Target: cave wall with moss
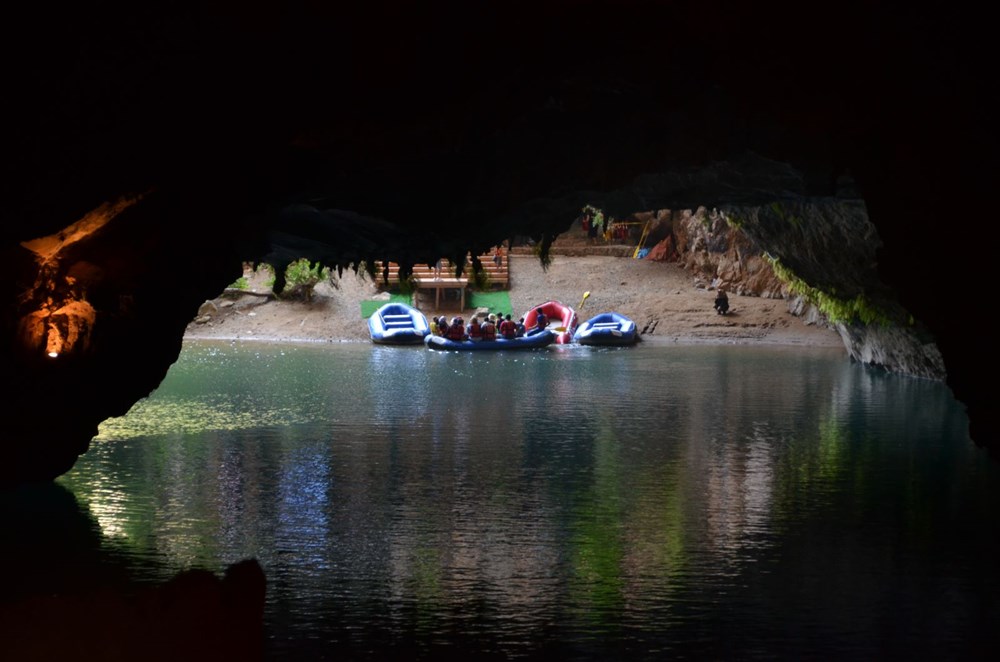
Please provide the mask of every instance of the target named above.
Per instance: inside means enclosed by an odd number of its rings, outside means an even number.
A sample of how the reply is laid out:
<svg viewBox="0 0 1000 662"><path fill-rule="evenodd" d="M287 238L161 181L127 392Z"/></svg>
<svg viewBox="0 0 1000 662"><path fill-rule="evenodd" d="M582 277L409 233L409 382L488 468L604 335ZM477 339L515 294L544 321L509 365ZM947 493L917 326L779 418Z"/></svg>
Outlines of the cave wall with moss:
<svg viewBox="0 0 1000 662"><path fill-rule="evenodd" d="M532 236L544 244L570 224L585 203L622 217L637 210L695 208L709 199L720 208L780 209L788 226L788 199L832 197L849 174L882 241L873 254L881 281L933 337L946 362L948 382L970 413L973 440L993 448L996 427L982 387L993 374L988 331L969 317L987 280L989 238L978 234L958 251L941 250L942 226L979 219L992 182L983 164L996 144L978 67L985 43L974 16L842 2L832 11L729 2L537 2L528 7L509 3L278 3L235 6L210 0L190 9L158 4L20 8L3 48L9 134L4 162L5 220L0 226L3 299L1 369L13 395L4 401L4 453L0 481L47 480L70 467L102 419L122 412L156 386L179 351L182 329L203 301L226 286L242 261L281 263L304 257L342 268L370 258L419 262L487 247L514 235ZM756 239L807 279L826 277L810 257L779 250L784 236L762 214ZM76 348L53 362L45 353L50 327L66 330L69 319L89 320ZM90 213L135 200L87 236L63 236ZM183 263L187 279L165 277Z"/></svg>
<svg viewBox="0 0 1000 662"><path fill-rule="evenodd" d="M941 380L948 378L945 363L932 333L903 306L892 289L883 282L878 271L876 255L881 243L876 227L870 222L863 200L842 194L825 198L783 198L762 206L733 206L723 209L701 207L695 210L658 211L654 231L668 230L674 258L694 275L696 284L711 288L723 288L742 295L786 299L791 313L838 330L850 357L866 365L914 377Z"/></svg>

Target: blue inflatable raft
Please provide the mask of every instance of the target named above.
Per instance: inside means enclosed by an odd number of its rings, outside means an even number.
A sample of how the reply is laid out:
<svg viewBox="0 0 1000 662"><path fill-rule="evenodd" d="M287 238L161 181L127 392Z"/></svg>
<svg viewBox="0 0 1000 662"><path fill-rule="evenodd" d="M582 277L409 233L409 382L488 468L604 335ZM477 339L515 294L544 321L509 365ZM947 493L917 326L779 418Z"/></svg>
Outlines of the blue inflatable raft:
<svg viewBox="0 0 1000 662"><path fill-rule="evenodd" d="M556 336L551 330L544 330L530 336L526 336L508 340L504 339L499 339L491 341L473 341L469 340L459 341L451 340L441 336L428 335L424 341L428 348L439 350L470 351L490 351L536 349L546 347L556 341Z"/></svg>
<svg viewBox="0 0 1000 662"><path fill-rule="evenodd" d="M621 346L634 344L639 338L635 323L629 317L613 312L607 312L596 315L578 326L573 337L574 342L584 345L607 346Z"/></svg>
<svg viewBox="0 0 1000 662"><path fill-rule="evenodd" d="M379 344L421 344L430 331L429 325L425 316L417 309L405 304L396 302L390 302L377 309L368 319L369 329L372 341Z"/></svg>

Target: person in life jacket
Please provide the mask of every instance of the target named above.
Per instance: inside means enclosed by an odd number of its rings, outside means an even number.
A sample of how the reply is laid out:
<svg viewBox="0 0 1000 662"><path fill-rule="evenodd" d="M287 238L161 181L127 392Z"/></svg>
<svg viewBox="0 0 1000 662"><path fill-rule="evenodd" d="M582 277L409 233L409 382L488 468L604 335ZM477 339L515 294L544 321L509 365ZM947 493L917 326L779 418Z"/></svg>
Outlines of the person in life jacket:
<svg viewBox="0 0 1000 662"><path fill-rule="evenodd" d="M446 337L451 340L462 342L466 338L464 324L462 319L460 316L454 318L451 323L446 334Z"/></svg>
<svg viewBox="0 0 1000 662"><path fill-rule="evenodd" d="M447 321L442 317L432 317L431 331L434 335L441 336L445 336L447 331Z"/></svg>
<svg viewBox="0 0 1000 662"><path fill-rule="evenodd" d="M515 325L516 332L515 335L517 337L523 337L526 333L524 322L524 317L521 317Z"/></svg>
<svg viewBox="0 0 1000 662"><path fill-rule="evenodd" d="M496 327L492 319L488 318L482 326L482 337L483 341L494 341L496 338Z"/></svg>
<svg viewBox="0 0 1000 662"><path fill-rule="evenodd" d="M469 340L477 342L482 340L482 329L477 315L473 315L468 325L466 330Z"/></svg>
<svg viewBox="0 0 1000 662"><path fill-rule="evenodd" d="M540 332L548 326L548 319L543 310L539 307L536 311L536 324L528 331L528 335L532 335Z"/></svg>
<svg viewBox="0 0 1000 662"><path fill-rule="evenodd" d="M500 336L507 340L513 340L516 336L516 325L512 320L510 314L507 314L501 323L499 329Z"/></svg>

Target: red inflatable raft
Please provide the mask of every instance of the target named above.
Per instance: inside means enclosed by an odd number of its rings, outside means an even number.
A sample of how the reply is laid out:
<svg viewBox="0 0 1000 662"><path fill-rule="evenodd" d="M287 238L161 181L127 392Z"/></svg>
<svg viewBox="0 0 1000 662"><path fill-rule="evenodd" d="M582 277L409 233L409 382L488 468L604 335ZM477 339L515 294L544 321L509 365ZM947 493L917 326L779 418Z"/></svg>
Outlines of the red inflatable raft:
<svg viewBox="0 0 1000 662"><path fill-rule="evenodd" d="M572 342L573 335L578 323L577 313L572 308L558 301L548 301L533 308L524 315L524 324L529 335L535 327L539 308L548 317L547 327L556 334L556 344L566 344Z"/></svg>

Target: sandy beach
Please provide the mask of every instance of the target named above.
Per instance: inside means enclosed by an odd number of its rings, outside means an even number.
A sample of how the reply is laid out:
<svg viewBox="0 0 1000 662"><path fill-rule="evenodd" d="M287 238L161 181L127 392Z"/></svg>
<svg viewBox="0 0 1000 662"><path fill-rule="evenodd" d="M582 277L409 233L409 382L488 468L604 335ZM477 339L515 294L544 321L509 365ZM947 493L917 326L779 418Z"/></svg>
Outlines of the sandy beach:
<svg viewBox="0 0 1000 662"><path fill-rule="evenodd" d="M829 347L843 347L840 336L833 328L808 323L788 311L788 301L730 294L730 313L721 317L712 309L715 292L697 285L693 276L675 263L593 255L579 256L554 255L547 271L533 255L510 255L510 299L515 317L523 316L532 306L554 299L578 309L580 321L602 312L614 311L632 318L640 329L646 329L642 341L731 344L766 344ZM282 301L253 294L222 294L202 308L207 317L189 324L184 339L222 339L248 341L305 342L371 342L366 321L361 315L361 301L375 299L379 293L374 283L364 274L345 273L332 285L324 282L317 286L312 301ZM435 302L422 299L419 306L427 316L459 314L459 303L454 299L441 300L440 310L433 310ZM250 289L266 293L266 286L259 277L250 279ZM467 308L462 313L467 320L474 310Z"/></svg>

